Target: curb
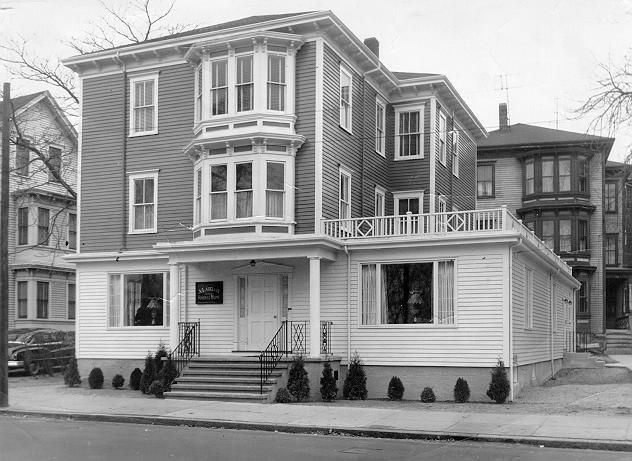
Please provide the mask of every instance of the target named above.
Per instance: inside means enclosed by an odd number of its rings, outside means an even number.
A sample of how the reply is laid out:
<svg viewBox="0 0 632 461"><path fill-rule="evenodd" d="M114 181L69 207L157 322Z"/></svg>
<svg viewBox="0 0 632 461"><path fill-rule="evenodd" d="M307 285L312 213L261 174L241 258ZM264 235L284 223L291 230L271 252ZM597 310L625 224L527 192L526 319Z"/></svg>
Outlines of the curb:
<svg viewBox="0 0 632 461"><path fill-rule="evenodd" d="M298 434L309 434L349 436L372 438L420 440L455 441L468 441L521 444L544 446L548 448L565 448L632 452L632 442L611 440L550 438L504 435L480 434L472 434L452 432L415 431L403 430L346 428L342 427L294 426L280 424L243 422L219 420L207 420L154 416L115 414L95 414L83 413L10 410L0 409L0 415L8 416L46 418L62 420L154 425L161 426L181 426L216 429L247 430L252 430Z"/></svg>

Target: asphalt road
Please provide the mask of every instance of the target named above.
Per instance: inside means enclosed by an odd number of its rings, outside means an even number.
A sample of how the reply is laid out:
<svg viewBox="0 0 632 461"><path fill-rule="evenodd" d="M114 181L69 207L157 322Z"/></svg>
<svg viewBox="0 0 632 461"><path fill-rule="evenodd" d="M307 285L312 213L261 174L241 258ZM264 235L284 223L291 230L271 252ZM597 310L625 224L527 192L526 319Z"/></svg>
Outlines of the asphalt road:
<svg viewBox="0 0 632 461"><path fill-rule="evenodd" d="M488 460L567 460L571 461L596 460L631 460L632 453L550 448L512 444L465 442L393 440L317 435L300 435L240 430L223 430L196 428L67 421L11 417L0 417L0 461L59 460L67 461L116 460L211 460L215 461L264 460L283 460L300 461L323 460Z"/></svg>

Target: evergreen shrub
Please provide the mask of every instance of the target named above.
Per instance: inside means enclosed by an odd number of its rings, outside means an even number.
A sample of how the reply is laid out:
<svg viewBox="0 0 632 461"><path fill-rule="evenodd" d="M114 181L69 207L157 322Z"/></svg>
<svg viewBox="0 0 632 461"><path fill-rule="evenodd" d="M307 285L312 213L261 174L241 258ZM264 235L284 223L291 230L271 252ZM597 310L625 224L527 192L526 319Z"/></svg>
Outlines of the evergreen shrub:
<svg viewBox="0 0 632 461"><path fill-rule="evenodd" d="M470 397L470 391L469 386L466 380L460 377L459 377L456 382L454 389L454 398L455 402L460 403L464 403L468 401Z"/></svg>
<svg viewBox="0 0 632 461"><path fill-rule="evenodd" d="M323 366L322 376L320 380L321 385L320 390L321 396L323 401L332 401L336 399L338 390L331 366L330 362L325 362Z"/></svg>
<svg viewBox="0 0 632 461"><path fill-rule="evenodd" d="M144 370L143 370L140 381L140 390L145 394L149 393L149 388L153 381L157 379L157 376L155 366L155 361L153 355L149 352L145 360Z"/></svg>
<svg viewBox="0 0 632 461"><path fill-rule="evenodd" d="M154 395L158 398L164 398L164 391L162 383L160 381L156 379L150 385L148 389L148 394Z"/></svg>
<svg viewBox="0 0 632 461"><path fill-rule="evenodd" d="M505 367L504 363L499 357L497 364L491 373L491 381L487 392L487 396L498 404L504 403L510 392L510 384Z"/></svg>
<svg viewBox="0 0 632 461"><path fill-rule="evenodd" d="M65 368L64 373L64 383L70 387L74 387L80 385L81 381L75 356L73 355Z"/></svg>
<svg viewBox="0 0 632 461"><path fill-rule="evenodd" d="M276 395L275 400L278 403L290 403L292 400L292 396L289 391L285 388L279 388Z"/></svg>
<svg viewBox="0 0 632 461"><path fill-rule="evenodd" d="M310 389L308 375L307 371L305 370L303 356L296 356L293 361L288 376L287 389L297 402L301 402L309 399Z"/></svg>
<svg viewBox="0 0 632 461"><path fill-rule="evenodd" d="M163 367L165 362L161 359L164 358L162 357L167 358L169 354L168 353L165 346L161 343L159 345L155 355L155 364L156 374L158 375L161 371Z"/></svg>
<svg viewBox="0 0 632 461"><path fill-rule="evenodd" d="M140 384L142 375L142 371L138 368L135 368L130 375L130 378L129 385L132 390L139 390L140 388Z"/></svg>
<svg viewBox="0 0 632 461"><path fill-rule="evenodd" d="M103 373L101 369L96 367L91 370L88 378L88 382L91 389L102 389L104 381Z"/></svg>
<svg viewBox="0 0 632 461"><path fill-rule="evenodd" d="M436 398L432 388L428 387L425 387L422 392L420 396L420 398L421 402L426 403L432 403L436 401Z"/></svg>
<svg viewBox="0 0 632 461"><path fill-rule="evenodd" d="M351 400L365 400L367 397L366 376L361 359L357 351L356 350L349 364L346 377L343 386L343 398Z"/></svg>
<svg viewBox="0 0 632 461"><path fill-rule="evenodd" d="M178 373L174 363L169 357L164 363L164 365L158 375L158 379L162 382L163 388L165 392L171 390L171 385L178 375Z"/></svg>
<svg viewBox="0 0 632 461"><path fill-rule="evenodd" d="M404 387L401 379L394 375L389 382L388 389L387 393L389 400L402 400L404 392Z"/></svg>
<svg viewBox="0 0 632 461"><path fill-rule="evenodd" d="M121 389L119 388L123 387L125 380L123 376L119 374L117 374L113 377L112 382L112 387L116 389Z"/></svg>

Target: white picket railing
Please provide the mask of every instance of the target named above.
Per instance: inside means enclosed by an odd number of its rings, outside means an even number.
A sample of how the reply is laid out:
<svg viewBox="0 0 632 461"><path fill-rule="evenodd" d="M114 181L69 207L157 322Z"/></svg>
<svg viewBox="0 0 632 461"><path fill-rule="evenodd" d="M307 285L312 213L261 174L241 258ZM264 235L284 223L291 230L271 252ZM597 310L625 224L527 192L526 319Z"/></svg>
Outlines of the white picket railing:
<svg viewBox="0 0 632 461"><path fill-rule="evenodd" d="M556 263L562 262L560 258L549 248L529 229L504 206L498 209L461 211L429 214L416 214L408 213L404 215L367 217L343 219L321 220L321 227L322 233L327 236L338 239L368 239L392 237L425 238L443 234L462 233L481 233L507 231L518 233L523 239L529 241L540 249L548 258ZM563 264L565 272L572 273L571 268Z"/></svg>

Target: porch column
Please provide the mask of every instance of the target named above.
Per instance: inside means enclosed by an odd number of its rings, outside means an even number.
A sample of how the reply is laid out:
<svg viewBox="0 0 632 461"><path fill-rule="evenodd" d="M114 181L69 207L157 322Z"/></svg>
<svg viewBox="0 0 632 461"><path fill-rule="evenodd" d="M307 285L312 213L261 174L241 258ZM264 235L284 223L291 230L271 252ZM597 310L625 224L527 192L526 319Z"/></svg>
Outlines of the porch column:
<svg viewBox="0 0 632 461"><path fill-rule="evenodd" d="M169 263L170 272L169 281L170 279L169 292L169 310L170 308L169 317L170 322L169 329L169 346L172 352L177 347L179 338L178 337L178 323L180 318L179 313L180 288L179 277L179 264L175 263Z"/></svg>
<svg viewBox="0 0 632 461"><path fill-rule="evenodd" d="M309 257L309 288L310 302L309 306L310 318L309 339L310 337L309 357L320 357L320 261L321 257Z"/></svg>

